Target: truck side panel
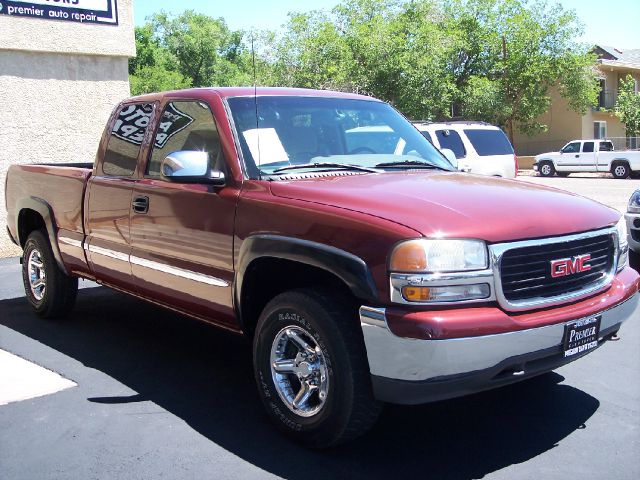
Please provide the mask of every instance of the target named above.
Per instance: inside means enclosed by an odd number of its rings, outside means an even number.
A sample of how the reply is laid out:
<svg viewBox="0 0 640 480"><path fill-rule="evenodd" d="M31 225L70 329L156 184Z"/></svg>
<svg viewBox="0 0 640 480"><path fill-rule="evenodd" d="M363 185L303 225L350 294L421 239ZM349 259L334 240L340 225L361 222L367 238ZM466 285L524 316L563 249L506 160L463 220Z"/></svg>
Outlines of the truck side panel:
<svg viewBox="0 0 640 480"><path fill-rule="evenodd" d="M86 276L90 274L83 248L84 233L83 222L83 198L87 182L92 172L89 168L43 165L29 165L25 166L12 166L8 172L7 193L8 225L12 235L23 245L29 233L25 228L25 219L28 215L43 217L48 213L51 219L51 225L48 230L54 252L68 273Z"/></svg>

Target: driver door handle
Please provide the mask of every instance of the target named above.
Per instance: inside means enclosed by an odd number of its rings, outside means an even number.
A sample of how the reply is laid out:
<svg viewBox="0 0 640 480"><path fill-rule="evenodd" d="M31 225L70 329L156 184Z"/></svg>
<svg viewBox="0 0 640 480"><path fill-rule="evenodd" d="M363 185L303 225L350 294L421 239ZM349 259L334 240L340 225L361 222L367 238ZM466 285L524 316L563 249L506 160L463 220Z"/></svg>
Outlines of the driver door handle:
<svg viewBox="0 0 640 480"><path fill-rule="evenodd" d="M149 206L149 198L146 196L138 196L134 198L132 203L132 207L135 213L144 214L148 212Z"/></svg>

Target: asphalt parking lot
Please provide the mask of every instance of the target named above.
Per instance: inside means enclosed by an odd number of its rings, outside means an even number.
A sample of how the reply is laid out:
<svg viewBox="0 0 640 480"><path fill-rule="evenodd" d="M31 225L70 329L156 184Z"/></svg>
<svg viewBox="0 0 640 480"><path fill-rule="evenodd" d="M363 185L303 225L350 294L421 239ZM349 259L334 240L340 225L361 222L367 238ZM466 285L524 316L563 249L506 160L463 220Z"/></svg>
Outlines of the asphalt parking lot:
<svg viewBox="0 0 640 480"><path fill-rule="evenodd" d="M387 406L373 432L351 444L323 452L308 451L282 438L270 425L254 387L249 344L237 337L102 287L81 289L72 318L62 322L43 321L33 315L23 295L17 259L0 259L0 348L54 372L76 384L57 393L0 406L0 479L124 479L243 478L332 479L337 478L530 479L640 479L640 311L621 329L619 342L610 342L579 361L527 382L464 398L415 407ZM631 192L640 186L640 180L619 180L571 175L568 179L523 177L518 180L540 183L583 194L623 211Z"/></svg>

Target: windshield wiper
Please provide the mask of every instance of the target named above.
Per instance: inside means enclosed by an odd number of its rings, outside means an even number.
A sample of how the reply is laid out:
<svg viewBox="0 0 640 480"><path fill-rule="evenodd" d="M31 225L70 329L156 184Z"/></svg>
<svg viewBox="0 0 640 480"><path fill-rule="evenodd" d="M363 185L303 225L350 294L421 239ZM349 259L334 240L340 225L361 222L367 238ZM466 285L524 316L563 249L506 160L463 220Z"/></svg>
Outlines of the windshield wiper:
<svg viewBox="0 0 640 480"><path fill-rule="evenodd" d="M351 164L347 164L324 162L315 163L292 165L276 169L270 174L278 174L286 171L304 169L335 169L352 170L373 173L379 173L379 171L375 169Z"/></svg>
<svg viewBox="0 0 640 480"><path fill-rule="evenodd" d="M445 168L431 163L418 160L400 160L400 161L380 163L374 166L377 168L383 168L387 167L396 168L408 167L412 168L439 169L449 171Z"/></svg>

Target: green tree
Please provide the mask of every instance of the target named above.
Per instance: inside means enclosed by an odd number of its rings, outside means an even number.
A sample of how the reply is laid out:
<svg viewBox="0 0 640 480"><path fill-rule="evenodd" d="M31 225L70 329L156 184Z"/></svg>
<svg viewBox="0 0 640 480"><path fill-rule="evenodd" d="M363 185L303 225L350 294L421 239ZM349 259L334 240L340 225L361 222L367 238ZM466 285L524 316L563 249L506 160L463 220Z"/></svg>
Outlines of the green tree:
<svg viewBox="0 0 640 480"><path fill-rule="evenodd" d="M318 11L291 14L284 33L274 39L276 58L272 64L276 85L332 89L372 95L392 103L406 114L414 117L431 118L447 108L450 90L442 73L440 55L443 51L433 20L436 3L431 1L409 2L401 0L345 0L330 12Z"/></svg>
<svg viewBox="0 0 640 480"><path fill-rule="evenodd" d="M245 32L230 30L222 18L214 18L188 10L176 17L163 12L152 16L150 23L154 38L160 47L167 50L177 64L177 71L191 82L194 87L212 86L247 85L252 83L251 64L251 54L247 50L243 41Z"/></svg>
<svg viewBox="0 0 640 480"><path fill-rule="evenodd" d="M146 93L186 88L191 86L191 81L179 72L177 62L167 49L160 46L158 39L154 35L152 24L147 24L142 27L136 27L135 36L137 56L129 60L129 68L131 92L135 95Z"/></svg>
<svg viewBox="0 0 640 480"><path fill-rule="evenodd" d="M620 83L615 109L615 114L625 125L627 137L636 137L640 136L640 92L636 91L636 85L635 81L631 75L627 75Z"/></svg>
<svg viewBox="0 0 640 480"><path fill-rule="evenodd" d="M547 128L535 120L550 107L550 88L556 88L574 110L584 113L597 99L598 86L594 69L595 58L584 45L576 41L583 30L574 12L565 10L558 4L550 6L545 2L530 3L525 0L447 0L445 7L445 34L453 38L450 67L456 86L457 101L461 104L465 117L488 121L504 126L512 142L515 127L527 134Z"/></svg>

